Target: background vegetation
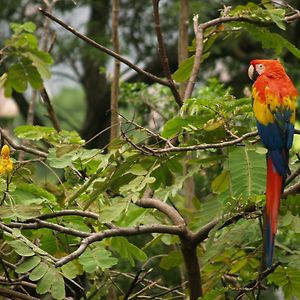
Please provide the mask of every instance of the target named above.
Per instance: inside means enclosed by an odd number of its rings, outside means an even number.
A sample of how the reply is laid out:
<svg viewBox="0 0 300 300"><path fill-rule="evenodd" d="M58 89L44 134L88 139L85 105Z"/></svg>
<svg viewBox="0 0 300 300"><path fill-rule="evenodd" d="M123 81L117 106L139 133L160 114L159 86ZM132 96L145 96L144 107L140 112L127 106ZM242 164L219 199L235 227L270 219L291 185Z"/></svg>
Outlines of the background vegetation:
<svg viewBox="0 0 300 300"><path fill-rule="evenodd" d="M280 58L294 82L298 87L300 54L299 43L300 9L298 1L197 1L187 0L175 1L89 0L73 1L55 0L33 1L15 0L1 6L0 84L5 96L14 99L20 112L18 116L2 117L0 130L2 146L8 144L12 153L3 147L0 160L1 220L0 295L11 299L269 299L283 293L285 300L300 296L300 267L299 260L300 232L298 133L296 129L294 146L290 156L291 175L287 179L280 210L280 220L273 267L267 271L262 268L262 214L265 186L265 151L259 141L253 116L247 67L252 58Z"/></svg>

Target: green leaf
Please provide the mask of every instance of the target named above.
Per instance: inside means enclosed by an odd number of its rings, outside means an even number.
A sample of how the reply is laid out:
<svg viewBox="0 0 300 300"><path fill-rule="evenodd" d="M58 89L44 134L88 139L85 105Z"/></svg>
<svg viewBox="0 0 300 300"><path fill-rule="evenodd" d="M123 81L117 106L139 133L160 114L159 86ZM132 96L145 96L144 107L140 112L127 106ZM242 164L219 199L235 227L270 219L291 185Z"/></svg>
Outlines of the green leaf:
<svg viewBox="0 0 300 300"><path fill-rule="evenodd" d="M16 253L17 253L21 256L26 256L24 257L33 256L35 253L29 246L22 242L17 240L13 241L10 241L9 244L15 249Z"/></svg>
<svg viewBox="0 0 300 300"><path fill-rule="evenodd" d="M18 205L8 206L1 206L0 209L0 217L3 218L10 218L14 220L19 219L24 220L39 216L42 208L42 206L36 205L32 206L31 207L29 203L25 205L16 204ZM9 194L13 197L13 192ZM30 202L34 204L34 201Z"/></svg>
<svg viewBox="0 0 300 300"><path fill-rule="evenodd" d="M111 252L105 249L101 246L100 245L96 246L96 242L93 249L89 248L87 248L83 254L79 256L79 261L82 265L84 270L89 273L93 273L94 272L99 268L102 270L108 269L117 264L118 260L116 258L112 257L111 256Z"/></svg>
<svg viewBox="0 0 300 300"><path fill-rule="evenodd" d="M169 271L170 270L173 268L177 267L183 263L183 258L182 253L176 250L168 252L168 255L163 257L160 262L160 267L164 269Z"/></svg>
<svg viewBox="0 0 300 300"><path fill-rule="evenodd" d="M120 199L122 198L116 198L120 200L119 201L115 203L108 206L104 206L100 211L100 221L102 222L106 222L115 221L121 217L121 215L127 207L128 204Z"/></svg>
<svg viewBox="0 0 300 300"><path fill-rule="evenodd" d="M276 268L275 272L270 274L267 278L268 278L268 283L272 283L282 288L283 292L284 292L285 298L287 300L293 299L293 297L300 297L300 271L296 269L291 267L286 267L280 266Z"/></svg>
<svg viewBox="0 0 300 300"><path fill-rule="evenodd" d="M269 15L272 20L280 29L284 30L286 29L285 22L285 10L283 9L279 9L276 8L272 9L268 9L267 11Z"/></svg>
<svg viewBox="0 0 300 300"><path fill-rule="evenodd" d="M192 68L194 61L195 55L193 55L188 58L182 61L178 69L174 72L172 76L174 81L179 82L183 82L187 80L190 76L191 74Z"/></svg>
<svg viewBox="0 0 300 300"><path fill-rule="evenodd" d="M60 300L65 299L65 285L63 276L60 275L62 274L57 273L57 275L52 283L51 288L51 295L52 295L54 299Z"/></svg>
<svg viewBox="0 0 300 300"><path fill-rule="evenodd" d="M263 194L265 187L266 168L265 155L260 154L255 151L255 149L246 147L238 147L234 150L229 152L227 164L228 169L230 173L230 187L232 195L236 197L244 196L259 195Z"/></svg>
<svg viewBox="0 0 300 300"><path fill-rule="evenodd" d="M33 281L37 281L41 279L46 273L48 271L49 267L46 263L42 262L40 264L36 266L30 274L29 277L29 279Z"/></svg>
<svg viewBox="0 0 300 300"><path fill-rule="evenodd" d="M26 91L28 85L27 76L24 67L21 63L19 63L12 65L8 70L8 76L7 81L13 89L20 93L22 93Z"/></svg>
<svg viewBox="0 0 300 300"><path fill-rule="evenodd" d="M15 23L11 23L10 26L13 31L16 32L26 31L32 33L36 30L36 25L32 22L26 22L23 24Z"/></svg>
<svg viewBox="0 0 300 300"><path fill-rule="evenodd" d="M32 61L33 66L35 66L37 70L40 75L44 80L49 79L50 79L51 75L51 73L49 69L49 64L51 64L53 62L50 55L48 53L36 50L32 50L31 52L24 53L23 55L27 58Z"/></svg>
<svg viewBox="0 0 300 300"><path fill-rule="evenodd" d="M11 191L11 196L12 196L16 204L21 205L26 205L34 211L36 211L35 207L30 207L31 204L40 204L44 202L50 202L55 203L56 199L54 195L50 193L46 190L32 183L20 183L12 193ZM28 209L28 213L30 213L30 209Z"/></svg>
<svg viewBox="0 0 300 300"><path fill-rule="evenodd" d="M242 29L244 29L247 33L251 34L251 36L257 40L262 43L262 47L266 49L274 49L275 53L275 56L279 56L283 51L285 49L286 49L297 58L300 58L300 50L294 45L280 35L279 34L270 32L267 28L263 27L259 27L251 24L240 24Z"/></svg>
<svg viewBox="0 0 300 300"><path fill-rule="evenodd" d="M225 191L228 190L229 186L229 178L230 174L228 170L224 170L212 181L211 186L211 188L214 193L220 193Z"/></svg>
<svg viewBox="0 0 300 300"><path fill-rule="evenodd" d="M79 275L81 275L83 274L83 270L81 265L79 264L77 260L73 260L69 262L61 267L62 272L65 277L69 279L73 279Z"/></svg>
<svg viewBox="0 0 300 300"><path fill-rule="evenodd" d="M148 258L144 251L134 245L127 240L126 238L122 237L113 237L111 241L111 247L115 250L123 257L128 259L132 267L134 267L135 263L134 258L135 258L140 261L144 261Z"/></svg>
<svg viewBox="0 0 300 300"><path fill-rule="evenodd" d="M31 270L37 266L40 263L41 259L39 256L34 256L27 259L25 259L21 264L16 267L15 271L20 274L29 272Z"/></svg>
<svg viewBox="0 0 300 300"><path fill-rule="evenodd" d="M56 133L55 129L51 127L47 127L35 125L23 125L15 128L14 131L15 135L20 138L32 140L38 140L49 137L51 135L52 135Z"/></svg>
<svg viewBox="0 0 300 300"><path fill-rule="evenodd" d="M38 283L36 288L36 292L39 294L44 294L50 291L50 289L53 283L58 275L58 272L53 268L49 268L45 274Z"/></svg>
<svg viewBox="0 0 300 300"><path fill-rule="evenodd" d="M188 80L191 74L192 68L194 63L195 55L193 55L188 58L182 61L178 69L174 72L172 76L175 81L180 83L185 81ZM208 57L210 53L208 51L201 56L201 62L203 62Z"/></svg>

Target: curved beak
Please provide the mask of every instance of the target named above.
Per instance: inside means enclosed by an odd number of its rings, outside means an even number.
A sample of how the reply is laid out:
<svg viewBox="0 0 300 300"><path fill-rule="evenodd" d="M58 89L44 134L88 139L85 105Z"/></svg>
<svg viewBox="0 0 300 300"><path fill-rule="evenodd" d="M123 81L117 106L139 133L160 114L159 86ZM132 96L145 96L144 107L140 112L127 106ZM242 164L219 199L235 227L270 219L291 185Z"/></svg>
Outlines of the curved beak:
<svg viewBox="0 0 300 300"><path fill-rule="evenodd" d="M248 75L251 80L254 80L254 74L255 70L253 66L251 64L248 69Z"/></svg>

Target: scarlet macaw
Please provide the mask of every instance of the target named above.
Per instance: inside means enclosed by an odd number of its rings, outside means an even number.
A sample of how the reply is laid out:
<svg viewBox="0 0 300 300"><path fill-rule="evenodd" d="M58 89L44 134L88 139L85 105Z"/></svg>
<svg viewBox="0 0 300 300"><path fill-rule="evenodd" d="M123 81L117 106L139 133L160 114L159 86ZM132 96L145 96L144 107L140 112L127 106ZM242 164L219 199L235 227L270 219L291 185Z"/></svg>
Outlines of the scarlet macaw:
<svg viewBox="0 0 300 300"><path fill-rule="evenodd" d="M285 180L289 171L288 165L289 155L289 150L292 146L293 140L295 117L295 111L296 99L298 94L294 85L286 73L281 63L277 60L257 60L250 61L248 72L249 78L255 82L252 87L253 103L253 111L256 119L258 131L263 144L267 149L267 174L266 185L265 230L265 259L266 267L270 268L272 264L274 241L277 229L279 203Z"/></svg>

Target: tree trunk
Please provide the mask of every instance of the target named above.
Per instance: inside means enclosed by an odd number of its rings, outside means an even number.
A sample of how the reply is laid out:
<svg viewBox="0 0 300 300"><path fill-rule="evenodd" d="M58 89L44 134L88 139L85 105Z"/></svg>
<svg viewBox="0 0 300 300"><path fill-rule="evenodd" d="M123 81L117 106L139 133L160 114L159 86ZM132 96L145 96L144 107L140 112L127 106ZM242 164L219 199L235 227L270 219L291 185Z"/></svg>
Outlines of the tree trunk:
<svg viewBox="0 0 300 300"><path fill-rule="evenodd" d="M87 140L93 139L87 144L87 148L104 147L109 143L110 134L109 130L105 130L110 126L110 87L105 74L99 71L100 67L105 67L108 59L108 56L90 48L88 51L83 52L82 61L84 72L81 82L85 91L87 106L86 116L81 134L84 139ZM110 1L106 0L104 1L91 1L91 16L87 31L87 35L93 39L103 44L103 38L108 37L106 30L110 15ZM100 135L99 133L103 131Z"/></svg>

